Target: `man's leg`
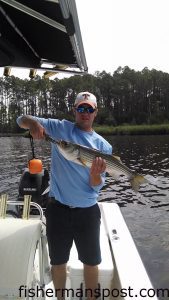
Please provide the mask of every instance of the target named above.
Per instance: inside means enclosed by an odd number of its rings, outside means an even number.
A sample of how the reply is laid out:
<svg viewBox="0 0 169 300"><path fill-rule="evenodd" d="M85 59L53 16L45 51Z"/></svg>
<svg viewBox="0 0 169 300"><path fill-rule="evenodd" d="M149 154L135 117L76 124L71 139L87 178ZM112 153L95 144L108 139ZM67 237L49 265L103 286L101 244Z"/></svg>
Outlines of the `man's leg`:
<svg viewBox="0 0 169 300"><path fill-rule="evenodd" d="M53 281L56 292L56 295L58 300L62 300L65 299L64 296L64 291L66 283L66 264L61 264L63 265L53 265L51 270L52 276Z"/></svg>
<svg viewBox="0 0 169 300"><path fill-rule="evenodd" d="M63 289L65 289L66 277L66 264L69 259L69 255L73 240L72 228L70 221L70 210L66 208L55 200L51 201L51 199L46 210L46 226L47 224L46 230L48 242L49 250L50 262L52 266L51 272L54 285L56 292L57 299L60 300L64 299L63 294Z"/></svg>
<svg viewBox="0 0 169 300"><path fill-rule="evenodd" d="M100 210L97 204L93 206L88 208L83 208L77 211L73 211L74 215L75 241L76 246L78 251L78 256L84 266L84 276L86 292L87 300L92 300L96 299L95 295L98 295L98 266L101 262L100 243L100 219L101 217Z"/></svg>
<svg viewBox="0 0 169 300"><path fill-rule="evenodd" d="M95 291L98 287L98 266L92 266L84 264L84 275L86 291L88 290L87 295L87 300L92 300L96 299L95 296Z"/></svg>

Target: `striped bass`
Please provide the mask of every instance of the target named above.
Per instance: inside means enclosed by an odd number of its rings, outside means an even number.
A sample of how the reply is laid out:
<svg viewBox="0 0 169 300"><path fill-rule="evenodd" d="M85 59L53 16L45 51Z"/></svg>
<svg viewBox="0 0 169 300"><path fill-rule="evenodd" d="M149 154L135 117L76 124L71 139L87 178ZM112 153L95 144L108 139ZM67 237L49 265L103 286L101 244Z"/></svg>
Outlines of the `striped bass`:
<svg viewBox="0 0 169 300"><path fill-rule="evenodd" d="M118 179L119 176L124 175L128 178L134 191L137 192L139 189L140 185L147 182L147 180L141 175L131 170L126 166L122 163L119 157L101 152L99 150L91 148L70 142L62 140L57 141L57 140L52 139L49 135L45 135L45 139L50 142L56 144L58 148L60 153L62 154L64 158L68 160L81 165L86 166L90 168L94 159L97 157L100 157L105 160L106 164L106 172L108 172L114 179Z"/></svg>

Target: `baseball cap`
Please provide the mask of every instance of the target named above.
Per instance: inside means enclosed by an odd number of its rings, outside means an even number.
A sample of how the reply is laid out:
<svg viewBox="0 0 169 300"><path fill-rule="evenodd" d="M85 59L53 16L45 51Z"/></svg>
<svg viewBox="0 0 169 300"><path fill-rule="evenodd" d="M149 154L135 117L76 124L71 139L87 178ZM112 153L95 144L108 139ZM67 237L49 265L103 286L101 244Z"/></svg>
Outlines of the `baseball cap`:
<svg viewBox="0 0 169 300"><path fill-rule="evenodd" d="M88 92L80 92L76 97L74 105L77 107L82 104L88 104L94 108L97 107L97 102L96 98L92 93Z"/></svg>

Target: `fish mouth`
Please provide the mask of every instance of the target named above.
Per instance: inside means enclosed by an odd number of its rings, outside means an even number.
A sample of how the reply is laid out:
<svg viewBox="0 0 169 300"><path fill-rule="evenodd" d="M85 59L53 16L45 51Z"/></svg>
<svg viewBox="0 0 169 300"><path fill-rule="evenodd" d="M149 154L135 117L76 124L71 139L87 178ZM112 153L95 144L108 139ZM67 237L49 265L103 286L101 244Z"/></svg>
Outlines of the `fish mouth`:
<svg viewBox="0 0 169 300"><path fill-rule="evenodd" d="M65 141L61 140L58 142L58 143L60 147L64 149L67 145L68 146L69 143Z"/></svg>

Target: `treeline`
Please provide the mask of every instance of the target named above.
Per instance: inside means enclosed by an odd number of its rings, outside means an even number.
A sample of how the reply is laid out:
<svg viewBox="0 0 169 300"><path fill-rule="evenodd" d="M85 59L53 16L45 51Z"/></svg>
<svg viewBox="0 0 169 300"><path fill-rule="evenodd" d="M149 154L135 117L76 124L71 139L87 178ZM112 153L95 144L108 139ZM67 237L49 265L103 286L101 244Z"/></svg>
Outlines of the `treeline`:
<svg viewBox="0 0 169 300"><path fill-rule="evenodd" d="M63 119L66 118L70 120L74 119L72 112L75 97L78 92L87 90L95 94L98 100L99 113L97 119L97 123L101 125L105 124L108 125L134 124L160 124L169 122L169 74L161 71L144 69L141 71L136 71L127 67L122 68L120 67L112 74L104 72L97 72L93 75L87 74L82 76L77 75L62 79L43 79L38 76L33 80L21 79L13 76L0 78L0 132L17 132L18 128L16 124L16 119L18 115L26 114Z"/></svg>

